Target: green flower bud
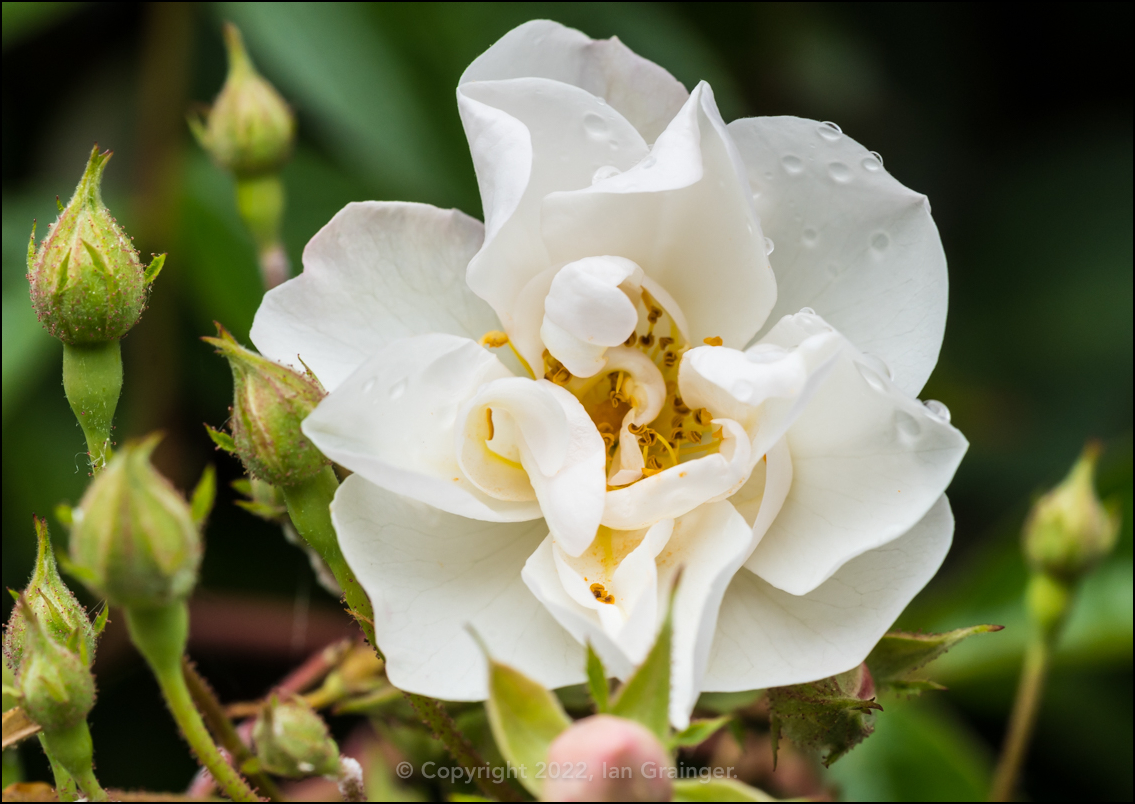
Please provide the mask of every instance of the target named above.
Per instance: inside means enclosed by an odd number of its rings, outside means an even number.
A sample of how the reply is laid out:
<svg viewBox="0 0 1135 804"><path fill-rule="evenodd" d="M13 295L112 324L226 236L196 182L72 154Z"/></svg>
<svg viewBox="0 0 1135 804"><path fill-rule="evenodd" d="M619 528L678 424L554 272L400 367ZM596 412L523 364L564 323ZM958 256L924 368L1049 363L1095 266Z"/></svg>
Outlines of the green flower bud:
<svg viewBox="0 0 1135 804"><path fill-rule="evenodd" d="M330 463L302 433L301 424L326 394L314 376L302 375L240 346L226 330L218 324L219 338L202 338L217 347L218 352L229 360L234 382L234 401L230 423L235 449L251 475L277 486L285 487L309 478Z"/></svg>
<svg viewBox="0 0 1135 804"><path fill-rule="evenodd" d="M48 637L53 641L70 647L77 652L87 667L93 661L96 635L86 611L60 577L45 520L34 516L34 521L38 542L38 553L32 577L22 595L28 606L18 605L14 607L5 631L4 650L8 662L14 671L21 667L28 625L26 611L30 610Z"/></svg>
<svg viewBox="0 0 1135 804"><path fill-rule="evenodd" d="M21 596L16 606L23 609L23 619L26 624L22 663L16 673L16 689L22 706L28 715L46 731L68 729L84 721L95 702L94 680L86 662L76 653L50 638L25 597Z"/></svg>
<svg viewBox="0 0 1135 804"><path fill-rule="evenodd" d="M1117 510L1109 511L1100 501L1094 488L1094 472L1101 448L1095 443L1088 445L1063 482L1036 501L1026 522L1023 532L1023 546L1026 559L1034 571L1046 573L1060 579L1071 580L1081 576L1111 552L1117 541L1121 521Z"/></svg>
<svg viewBox="0 0 1135 804"><path fill-rule="evenodd" d="M132 608L149 608L167 605L185 599L195 585L202 554L202 541L189 504L154 468L149 459L161 436L152 436L142 441L128 443L94 479L75 511L70 547L72 563L82 579L95 593L106 598L111 604Z"/></svg>
<svg viewBox="0 0 1135 804"><path fill-rule="evenodd" d="M339 751L324 722L314 709L301 698L294 696L282 701L274 695L263 708L254 723L252 735L257 755L268 772L282 776L295 778L316 775L337 774L339 765Z"/></svg>
<svg viewBox="0 0 1135 804"><path fill-rule="evenodd" d="M164 262L164 255L155 258L149 269L144 269L130 239L102 202L100 187L103 171L112 154L109 150L100 154L96 145L92 151L85 171L70 202L62 211L36 253L34 224L28 251L28 277L32 302L40 321L50 334L71 345L95 344L119 339L133 327L145 306L148 288Z"/></svg>
<svg viewBox="0 0 1135 804"><path fill-rule="evenodd" d="M295 121L291 109L276 89L257 72L244 46L240 31L230 23L224 25L224 34L229 60L228 76L204 123L191 115L189 125L196 138L217 164L241 178L276 171L289 159L294 141Z"/></svg>

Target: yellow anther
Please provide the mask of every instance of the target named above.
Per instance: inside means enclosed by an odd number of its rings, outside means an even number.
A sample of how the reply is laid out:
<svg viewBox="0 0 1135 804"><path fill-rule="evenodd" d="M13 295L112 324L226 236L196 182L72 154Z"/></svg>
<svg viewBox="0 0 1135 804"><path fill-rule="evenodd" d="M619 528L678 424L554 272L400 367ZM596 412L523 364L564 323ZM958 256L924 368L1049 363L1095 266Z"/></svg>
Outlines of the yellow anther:
<svg viewBox="0 0 1135 804"><path fill-rule="evenodd" d="M673 407L676 412L686 415L690 413L690 408L686 406L680 397L675 396L673 402Z"/></svg>
<svg viewBox="0 0 1135 804"><path fill-rule="evenodd" d="M686 437L692 444L699 444L702 439L702 434L697 431L689 431L684 433Z"/></svg>
<svg viewBox="0 0 1135 804"><path fill-rule="evenodd" d="M688 437L688 433L684 430L679 428L673 430L671 434L671 440L676 444Z"/></svg>
<svg viewBox="0 0 1135 804"><path fill-rule="evenodd" d="M723 346L723 339L719 336L705 337L703 341L706 345L713 346Z"/></svg>
<svg viewBox="0 0 1135 804"><path fill-rule="evenodd" d="M491 441L494 438L495 432L493 421L491 408L486 408L486 416L489 433L487 440Z"/></svg>
<svg viewBox="0 0 1135 804"><path fill-rule="evenodd" d="M648 321L652 324L656 322L661 316L663 312L662 310L656 307L651 307L648 314Z"/></svg>
<svg viewBox="0 0 1135 804"><path fill-rule="evenodd" d="M659 345L664 349L666 348L675 342L673 338L667 337L660 337L659 340Z"/></svg>
<svg viewBox="0 0 1135 804"><path fill-rule="evenodd" d="M695 419L699 425L706 427L710 426L713 418L712 414L705 408L699 408L695 413Z"/></svg>
<svg viewBox="0 0 1135 804"><path fill-rule="evenodd" d="M494 330L485 333L481 338L479 342L481 346L486 346L492 348L497 348L509 344L509 338L507 334L501 331Z"/></svg>
<svg viewBox="0 0 1135 804"><path fill-rule="evenodd" d="M645 425L641 425L633 423L628 425L628 429L630 433L637 436L642 434L648 429Z"/></svg>
<svg viewBox="0 0 1135 804"><path fill-rule="evenodd" d="M668 351L664 353L662 362L665 367L669 368L674 366L678 360L677 356L674 352Z"/></svg>
<svg viewBox="0 0 1135 804"><path fill-rule="evenodd" d="M562 385L570 381L573 375L571 374L569 370L561 366L555 373L554 377L552 378L555 383Z"/></svg>
<svg viewBox="0 0 1135 804"><path fill-rule="evenodd" d="M597 425L597 428L600 433L606 433L611 434L615 432L614 427L610 423L604 422Z"/></svg>
<svg viewBox="0 0 1135 804"><path fill-rule="evenodd" d="M637 342L638 337L637 332L633 331L632 332L624 343L624 346L629 347L633 347Z"/></svg>
<svg viewBox="0 0 1135 804"><path fill-rule="evenodd" d="M642 346L647 347L651 346L654 342L654 337L652 333L648 332L648 333L639 337L639 342Z"/></svg>
<svg viewBox="0 0 1135 804"><path fill-rule="evenodd" d="M603 584L597 583L593 583L590 587L591 592L597 601L608 604L614 604L614 596L608 593Z"/></svg>

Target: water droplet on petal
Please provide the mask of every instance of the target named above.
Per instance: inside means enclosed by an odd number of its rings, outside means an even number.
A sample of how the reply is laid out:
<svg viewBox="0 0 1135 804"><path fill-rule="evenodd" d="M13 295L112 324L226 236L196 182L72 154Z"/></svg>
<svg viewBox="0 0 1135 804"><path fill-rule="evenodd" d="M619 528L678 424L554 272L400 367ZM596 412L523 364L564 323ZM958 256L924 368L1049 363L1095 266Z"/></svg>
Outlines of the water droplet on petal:
<svg viewBox="0 0 1135 804"><path fill-rule="evenodd" d="M917 438L921 431L921 424L913 416L906 412L900 410L895 412L894 417L894 425L900 436L904 439L909 441Z"/></svg>
<svg viewBox="0 0 1135 804"><path fill-rule="evenodd" d="M839 139L842 134L841 128L836 123L825 121L817 128L817 132L825 139L833 142Z"/></svg>
<svg viewBox="0 0 1135 804"><path fill-rule="evenodd" d="M773 344L758 344L745 351L745 356L749 363L761 364L774 362L783 358L789 353L784 347Z"/></svg>
<svg viewBox="0 0 1135 804"><path fill-rule="evenodd" d="M367 394L371 392L375 384L375 379L368 379L364 384L362 388L363 393Z"/></svg>
<svg viewBox="0 0 1135 804"><path fill-rule="evenodd" d="M867 364L871 366L879 375L884 376L893 381L894 377L894 373L888 364L881 358L876 355L868 353L863 353L863 358Z"/></svg>
<svg viewBox="0 0 1135 804"><path fill-rule="evenodd" d="M592 180L592 185L620 174L621 172L617 167L610 165L606 165L597 169L593 175Z"/></svg>
<svg viewBox="0 0 1135 804"><path fill-rule="evenodd" d="M848 166L841 162L833 162L828 165L828 172L832 179L840 183L846 183L850 182L852 175Z"/></svg>
<svg viewBox="0 0 1135 804"><path fill-rule="evenodd" d="M389 390L390 398L395 400L401 397L405 392L407 385L407 379L402 379L394 384Z"/></svg>
<svg viewBox="0 0 1135 804"><path fill-rule="evenodd" d="M924 405L928 412L935 418L948 424L951 420L951 414L947 406L941 402L936 400L925 400Z"/></svg>
<svg viewBox="0 0 1135 804"><path fill-rule="evenodd" d="M653 167L657 161L655 156L649 156L640 163L644 169L649 169Z"/></svg>
<svg viewBox="0 0 1135 804"><path fill-rule="evenodd" d="M606 135L608 130L608 125L604 118L593 112L589 112L584 117L584 127L587 133L592 137L598 139Z"/></svg>
<svg viewBox="0 0 1135 804"><path fill-rule="evenodd" d="M862 167L869 172L877 172L883 169L883 161L881 156L876 152L870 152L870 154L862 160Z"/></svg>
<svg viewBox="0 0 1135 804"><path fill-rule="evenodd" d="M766 256L770 255L774 252L775 244L771 238L766 237L765 240Z"/></svg>
<svg viewBox="0 0 1135 804"><path fill-rule="evenodd" d="M818 240L818 232L813 228L809 227L804 229L802 233L802 239L805 245L814 246Z"/></svg>
<svg viewBox="0 0 1135 804"><path fill-rule="evenodd" d="M752 384L746 381L739 381L734 383L731 393L736 398L742 400L749 399L752 395L754 390Z"/></svg>
<svg viewBox="0 0 1135 804"><path fill-rule="evenodd" d="M815 315L815 310L810 307L804 307L800 309L799 314L806 315Z"/></svg>
<svg viewBox="0 0 1135 804"><path fill-rule="evenodd" d="M856 367L863 378L872 389L879 392L886 392L886 386L881 377L873 370L863 363L857 363Z"/></svg>
<svg viewBox="0 0 1135 804"><path fill-rule="evenodd" d="M882 252L886 250L890 243L890 237L884 232L878 232L871 237L871 248L878 252Z"/></svg>
<svg viewBox="0 0 1135 804"><path fill-rule="evenodd" d="M804 165L801 159L793 155L786 155L780 160L785 171L791 175L797 175L803 172Z"/></svg>

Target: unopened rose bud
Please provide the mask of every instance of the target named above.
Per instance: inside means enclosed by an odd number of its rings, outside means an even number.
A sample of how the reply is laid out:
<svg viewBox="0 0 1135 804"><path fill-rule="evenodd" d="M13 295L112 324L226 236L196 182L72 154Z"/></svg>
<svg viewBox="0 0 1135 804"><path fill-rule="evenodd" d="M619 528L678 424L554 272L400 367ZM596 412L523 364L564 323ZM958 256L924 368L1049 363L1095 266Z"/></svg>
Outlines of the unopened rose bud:
<svg viewBox="0 0 1135 804"><path fill-rule="evenodd" d="M217 164L242 178L276 171L286 162L292 151L295 129L294 117L288 105L275 88L258 73L245 49L240 31L230 23L224 25L224 36L229 58L229 71L224 85L204 123L191 116L189 123L196 138Z"/></svg>
<svg viewBox="0 0 1135 804"><path fill-rule="evenodd" d="M94 479L75 511L70 544L71 559L86 584L97 594L106 598L111 604L125 607L152 608L183 600L195 585L202 552L201 537L186 499L150 464L150 457L160 438L152 435L143 441L128 443Z"/></svg>
<svg viewBox="0 0 1135 804"><path fill-rule="evenodd" d="M301 423L314 409L325 394L318 381L267 359L239 345L228 332L218 325L219 337L202 339L217 347L218 352L228 359L233 374L234 388L231 428L236 451L251 475L277 486L286 487L312 477L330 462L301 432Z"/></svg>
<svg viewBox="0 0 1135 804"><path fill-rule="evenodd" d="M45 520L35 516L34 522L38 541L37 558L33 574L22 596L27 604L14 606L5 631L4 650L9 665L16 671L22 664L28 623L27 612L31 611L49 639L64 645L72 644L88 667L93 659L96 635L86 611L60 577Z"/></svg>
<svg viewBox="0 0 1135 804"><path fill-rule="evenodd" d="M21 596L16 607L24 610L22 616L25 624L22 662L16 673L16 688L22 706L28 715L46 731L70 729L84 720L94 704L95 690L93 678L87 664L77 653L50 638L29 605L26 597Z"/></svg>
<svg viewBox="0 0 1135 804"><path fill-rule="evenodd" d="M85 171L70 202L62 211L36 252L34 225L28 252L28 275L32 302L40 321L49 333L71 346L110 342L119 339L133 327L145 306L148 286L156 276L164 260L164 255L158 256L147 270L143 267L129 237L102 201L100 186L103 172L111 156L110 150L99 154L97 144L92 151Z"/></svg>
<svg viewBox="0 0 1135 804"><path fill-rule="evenodd" d="M1036 501L1026 522L1023 533L1023 545L1026 558L1032 569L1068 582L1078 578L1109 554L1116 544L1120 527L1120 520L1117 511L1110 511L1101 503L1094 486L1095 467L1100 451L1097 444L1089 444L1063 482Z"/></svg>
<svg viewBox="0 0 1135 804"><path fill-rule="evenodd" d="M273 696L260 712L254 725L252 735L258 757L266 770L277 775L294 778L316 775L336 775L339 770L339 751L324 722L315 710L301 698L293 697L283 700Z"/></svg>
<svg viewBox="0 0 1135 804"><path fill-rule="evenodd" d="M571 774L560 773L558 778L549 777L545 783L543 798L548 801L670 801L673 794L672 782L669 775L673 762L668 752L654 734L638 723L610 715L600 714L576 722L553 741L548 753L548 767L572 768ZM585 768L582 773L573 772L579 768Z"/></svg>

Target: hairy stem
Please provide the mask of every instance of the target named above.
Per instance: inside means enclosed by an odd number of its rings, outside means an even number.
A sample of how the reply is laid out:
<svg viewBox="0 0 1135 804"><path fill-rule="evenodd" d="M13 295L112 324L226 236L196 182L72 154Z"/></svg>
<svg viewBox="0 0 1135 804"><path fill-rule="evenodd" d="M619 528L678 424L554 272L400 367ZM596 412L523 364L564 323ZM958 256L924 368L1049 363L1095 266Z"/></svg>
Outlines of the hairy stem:
<svg viewBox="0 0 1135 804"><path fill-rule="evenodd" d="M262 280L266 289L270 289L287 280L289 273L288 260L280 239L280 232L286 198L283 183L277 173L252 177L238 178L236 182L236 194L238 209L243 220L256 242Z"/></svg>
<svg viewBox="0 0 1135 804"><path fill-rule="evenodd" d="M77 346L64 343L63 362L63 384L67 399L86 437L89 459L93 472L103 469L110 455L112 421L121 391L123 378L120 342L115 341Z"/></svg>
<svg viewBox="0 0 1135 804"><path fill-rule="evenodd" d="M93 747L87 723L85 719L69 728L46 730L40 734L41 743L48 756L57 780L57 785L62 797L65 792L73 792L76 784L88 801L107 801L108 797L93 773ZM60 779L56 769L58 765L65 773L63 784L59 785ZM69 787L66 783L67 779L73 782Z"/></svg>
<svg viewBox="0 0 1135 804"><path fill-rule="evenodd" d="M45 754L49 761L55 783L56 795L60 801L78 801L78 789L74 780L52 754L41 731L38 737Z"/></svg>
<svg viewBox="0 0 1135 804"><path fill-rule="evenodd" d="M1039 634L1032 639L1027 649L1020 682L1010 719L1009 726L998 763L990 796L990 801L1004 802L1013 800L1021 767L1034 729L1041 702L1048 666L1051 656L1051 647L1044 635Z"/></svg>
<svg viewBox="0 0 1135 804"><path fill-rule="evenodd" d="M148 663L157 680L170 711L198 760L207 768L224 794L236 801L258 801L259 799L239 773L227 762L216 746L192 700L182 669L182 657L188 634L188 609L184 600L162 607L149 609L125 608L126 621L132 640Z"/></svg>

